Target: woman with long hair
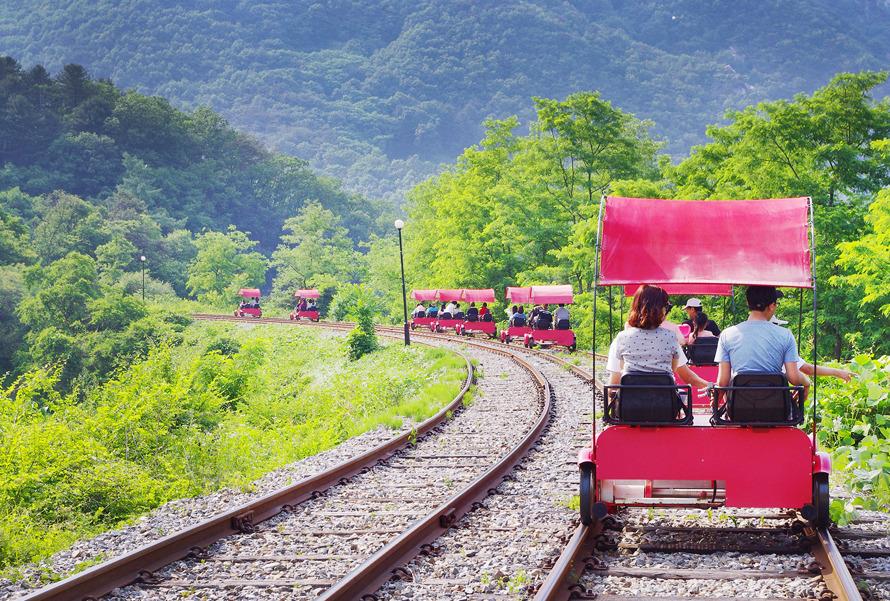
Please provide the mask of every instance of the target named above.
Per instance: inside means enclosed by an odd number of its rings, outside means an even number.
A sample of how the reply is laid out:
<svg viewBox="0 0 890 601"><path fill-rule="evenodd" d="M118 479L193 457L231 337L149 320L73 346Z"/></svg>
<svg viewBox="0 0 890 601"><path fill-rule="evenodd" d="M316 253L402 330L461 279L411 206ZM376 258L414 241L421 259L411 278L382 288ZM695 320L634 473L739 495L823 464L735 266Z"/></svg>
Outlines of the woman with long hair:
<svg viewBox="0 0 890 601"><path fill-rule="evenodd" d="M709 321L710 321L708 315L703 312L698 312L692 321L693 325L693 330L687 338L686 342L689 344L694 344L698 338L715 338L714 334L709 330L707 328Z"/></svg>
<svg viewBox="0 0 890 601"><path fill-rule="evenodd" d="M672 374L675 370L684 382L698 388L707 388L710 384L690 370L686 365L687 361L674 332L660 326L667 316L669 302L667 293L657 286L641 285L635 293L628 319L628 326L617 335L610 346L607 368L610 372L610 384L615 385L620 384L621 375L631 372L662 373Z"/></svg>

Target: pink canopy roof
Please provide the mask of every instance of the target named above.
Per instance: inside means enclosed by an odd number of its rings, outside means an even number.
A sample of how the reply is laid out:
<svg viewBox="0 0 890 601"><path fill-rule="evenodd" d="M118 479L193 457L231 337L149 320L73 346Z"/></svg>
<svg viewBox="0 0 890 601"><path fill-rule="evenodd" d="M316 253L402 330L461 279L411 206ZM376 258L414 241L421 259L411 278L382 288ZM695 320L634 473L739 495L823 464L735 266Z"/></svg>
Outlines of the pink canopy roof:
<svg viewBox="0 0 890 601"><path fill-rule="evenodd" d="M460 301L463 293L463 289L438 289L436 295L436 299L440 301Z"/></svg>
<svg viewBox="0 0 890 601"><path fill-rule="evenodd" d="M253 288L243 288L239 290L239 296L248 298L259 297L261 296L259 289Z"/></svg>
<svg viewBox="0 0 890 601"><path fill-rule="evenodd" d="M506 299L510 300L515 303L522 304L527 304L531 302L531 287L506 287Z"/></svg>
<svg viewBox="0 0 890 601"><path fill-rule="evenodd" d="M508 287L506 290L506 298L511 301L520 304L552 304L565 303L569 304L573 302L573 292L570 285L539 285L541 286L521 287Z"/></svg>
<svg viewBox="0 0 890 601"><path fill-rule="evenodd" d="M304 298L312 298L316 299L320 297L319 291L316 289L298 289L294 294L295 297Z"/></svg>
<svg viewBox="0 0 890 601"><path fill-rule="evenodd" d="M665 284L733 284L811 287L811 259L808 241L808 221L809 199L805 197L767 200L688 201L607 197L603 216L601 247L601 285L635 284L641 282L659 282Z"/></svg>
<svg viewBox="0 0 890 601"><path fill-rule="evenodd" d="M423 289L419 290L412 290L412 296L415 300L420 301L431 301L436 299L437 289Z"/></svg>
<svg viewBox="0 0 890 601"><path fill-rule="evenodd" d="M465 302L494 302L495 298L494 289L463 289L463 293L461 299Z"/></svg>
<svg viewBox="0 0 890 601"><path fill-rule="evenodd" d="M669 295L712 296L732 296L732 284L659 284L650 284L662 287ZM624 294L627 296L633 296L641 284L624 285Z"/></svg>
<svg viewBox="0 0 890 601"><path fill-rule="evenodd" d="M531 303L541 303L545 304L558 303L573 303L573 293L571 285L549 285L547 286L531 286Z"/></svg>

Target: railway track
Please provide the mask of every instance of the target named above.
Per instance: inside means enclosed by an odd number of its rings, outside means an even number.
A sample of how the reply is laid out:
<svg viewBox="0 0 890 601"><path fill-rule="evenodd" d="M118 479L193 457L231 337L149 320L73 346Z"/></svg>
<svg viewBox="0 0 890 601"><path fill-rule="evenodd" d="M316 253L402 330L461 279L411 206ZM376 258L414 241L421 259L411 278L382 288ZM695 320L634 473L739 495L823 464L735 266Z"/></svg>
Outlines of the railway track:
<svg viewBox="0 0 890 601"><path fill-rule="evenodd" d="M81 599L95 597L137 580L142 587L117 591L126 598L179 598L201 589L218 598L231 598L234 589L286 592L288 598L358 599L364 591L372 591L390 576L390 571L422 549L423 545L447 529L506 476L540 436L551 417L551 385L513 350L469 344L469 348L485 354L486 369L502 370L522 392L508 389L507 382L494 378L485 380L501 387L501 396L486 404L478 400L447 423L442 422L459 411L461 398L470 385L470 374L461 394L453 403L411 433L399 437L362 456L289 487L26 596L25 599ZM304 535L314 536L316 547L340 551L294 554L294 544L280 544ZM291 578L268 572L269 565L285 568L276 572L297 572L298 576ZM226 567L206 577L208 565ZM335 324L332 329L345 329L350 326ZM327 566L313 571L313 565Z"/></svg>
<svg viewBox="0 0 890 601"><path fill-rule="evenodd" d="M802 598L818 592L824 598L857 599L862 598L829 531L812 531L791 515L751 515L748 526L729 528L670 524L624 513L624 524L615 521L574 529L576 509L569 509L570 495L577 491L577 470L557 441L573 440L573 449L590 438L590 372L549 352L507 347L499 343L415 331L411 337L460 343L503 355L521 353L527 369L539 372L535 387L545 396L563 396L558 410L542 396L541 405L550 405L538 422L538 435L549 428L553 433L520 451L464 505L449 501L402 531L366 524L336 533L316 525L304 531L337 540L366 531L376 536L378 551L338 579L282 579L270 588L268 574L256 580L232 577L203 587L196 578L151 582L155 575L142 575L151 593L122 592L119 598L232 598L233 590L275 591L274 598L378 599L389 598L500 598L503 594L540 599L628 599L619 589L634 590L633 598L666 597L656 585L651 595L639 594L640 582L692 583L692 587L675 587L699 598L708 598L708 583L751 581L809 582ZM294 556L259 553L252 556L209 555L205 544L191 558L191 565L283 565ZM765 555L780 569L734 570L701 559L743 553ZM332 507L381 502L383 506L404 503L406 497L350 498L349 487L341 485L315 499ZM887 550L850 549L847 538L839 538L846 556L857 556L861 570L858 581L887 582L886 573L870 569L870 558L887 558ZM627 566L627 555L677 557L680 553L693 568ZM327 563L356 555L329 553L337 544L319 537L321 553L304 554L300 559L302 563ZM263 524L262 532L289 530L286 521L304 512L294 503L287 503L279 514ZM481 555L514 555L513 571L480 570ZM286 319L264 318L262 322L308 325L340 330L350 330L353 324L292 322ZM535 494L549 467L560 464L559 474L546 495ZM552 492L562 490L566 497L565 507L554 506ZM198 316L199 320L250 321L226 316ZM379 328L381 335L401 337L401 328ZM84 598L51 594L28 599ZM517 470L509 470L524 453L530 455ZM614 593L607 583L617 581L625 583ZM561 378L561 382L554 393L548 381ZM571 396L581 397L581 408L571 405ZM763 528L764 521L780 521L777 527ZM581 389L566 382L566 377L583 383ZM356 515L326 516L350 521ZM813 584L815 578L825 583L821 589ZM415 515L405 515L404 527Z"/></svg>

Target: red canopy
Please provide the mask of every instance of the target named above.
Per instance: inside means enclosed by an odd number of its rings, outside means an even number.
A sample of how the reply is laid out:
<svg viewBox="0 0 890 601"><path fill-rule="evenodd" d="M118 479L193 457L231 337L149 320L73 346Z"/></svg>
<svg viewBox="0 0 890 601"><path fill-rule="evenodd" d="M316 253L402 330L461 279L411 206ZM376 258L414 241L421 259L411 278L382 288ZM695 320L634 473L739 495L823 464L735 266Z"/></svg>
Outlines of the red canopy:
<svg viewBox="0 0 890 601"><path fill-rule="evenodd" d="M462 300L465 302L494 302L495 298L494 289L463 289Z"/></svg>
<svg viewBox="0 0 890 601"><path fill-rule="evenodd" d="M437 289L426 290L428 289L421 290L412 290L412 296L415 300L420 301L431 301L436 299Z"/></svg>
<svg viewBox="0 0 890 601"><path fill-rule="evenodd" d="M571 304L573 301L573 293L571 285L538 285L540 286L522 287L506 287L506 299L518 304L557 304L562 303Z"/></svg>
<svg viewBox="0 0 890 601"><path fill-rule="evenodd" d="M664 284L658 283L656 284L649 284L663 288L669 295L712 296L731 296L733 288L731 284ZM624 294L629 297L634 295L641 284L624 285Z"/></svg>
<svg viewBox="0 0 890 601"><path fill-rule="evenodd" d="M665 284L732 284L811 287L811 259L808 238L809 199L805 197L767 200L688 201L607 197L602 222L600 285L634 284L641 282L659 282Z"/></svg>
<svg viewBox="0 0 890 601"><path fill-rule="evenodd" d="M440 301L460 301L463 293L463 289L438 289L436 295L436 299Z"/></svg>
<svg viewBox="0 0 890 601"><path fill-rule="evenodd" d="M320 297L319 291L316 289L299 289L294 293L294 297L303 298L311 298L316 299Z"/></svg>
<svg viewBox="0 0 890 601"><path fill-rule="evenodd" d="M532 286L531 289L530 301L536 304L573 303L573 293L571 285L548 285L546 286Z"/></svg>
<svg viewBox="0 0 890 601"><path fill-rule="evenodd" d="M531 302L531 287L506 287L506 299L519 304L527 304Z"/></svg>
<svg viewBox="0 0 890 601"><path fill-rule="evenodd" d="M255 288L240 288L238 295L244 297L248 298L261 297L260 290Z"/></svg>

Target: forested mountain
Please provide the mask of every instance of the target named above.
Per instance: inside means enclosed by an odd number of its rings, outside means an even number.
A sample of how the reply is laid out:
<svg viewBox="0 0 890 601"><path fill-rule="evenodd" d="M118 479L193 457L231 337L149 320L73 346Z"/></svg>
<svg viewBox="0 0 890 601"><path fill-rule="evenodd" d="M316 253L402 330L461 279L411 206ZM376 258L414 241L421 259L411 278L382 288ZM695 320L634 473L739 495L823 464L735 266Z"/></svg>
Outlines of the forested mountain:
<svg viewBox="0 0 890 601"><path fill-rule="evenodd" d="M279 150L302 157L342 179L347 187L380 195L408 187L481 137L484 117L518 114L523 123L534 117L530 97L562 98L577 90L597 90L623 110L655 122L654 135L669 140L668 151L676 157L704 139L705 125L718 121L726 110L817 89L839 71L884 68L890 61L890 5L884 0L767 0L763 1L635 0L484 2L445 0L329 0L321 2L198 0L183 5L162 0L72 0L39 9L36 0L7 0L0 5L0 54L12 54L29 66L40 62L53 72L70 62L84 65L90 73L146 93L162 95L181 107L211 106L237 126L255 133Z"/></svg>
<svg viewBox="0 0 890 601"><path fill-rule="evenodd" d="M13 58L0 56L0 191L16 188L26 195L35 196L60 191L91 201L79 209L85 215L54 219L54 209L66 203L65 194L55 194L35 204L11 208L22 219L40 221L40 229L76 230L89 211L100 209L88 226L100 244L112 236L105 231L109 223L123 219L148 219L159 232L185 228L196 233L204 229L225 230L230 224L249 232L269 251L274 247L285 219L294 216L308 200L317 201L339 213L356 241L367 239L377 211L328 179L318 177L304 161L271 153L253 138L233 129L221 116L204 107L188 113L177 110L166 99L122 91L108 80L92 80L81 66L68 64L54 77L40 64L24 70ZM41 258L53 260L72 250L93 250L68 247L50 235L44 244L55 246L55 250L37 248ZM153 249L141 242L137 246L143 253Z"/></svg>

